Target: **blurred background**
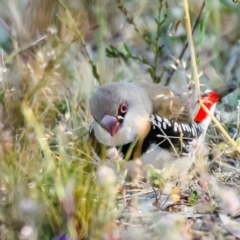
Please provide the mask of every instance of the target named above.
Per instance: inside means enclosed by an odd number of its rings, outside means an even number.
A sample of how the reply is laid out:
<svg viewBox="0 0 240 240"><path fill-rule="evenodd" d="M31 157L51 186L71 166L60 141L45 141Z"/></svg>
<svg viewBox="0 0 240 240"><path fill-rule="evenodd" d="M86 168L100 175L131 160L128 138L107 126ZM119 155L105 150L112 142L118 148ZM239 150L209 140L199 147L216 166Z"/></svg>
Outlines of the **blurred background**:
<svg viewBox="0 0 240 240"><path fill-rule="evenodd" d="M109 199L109 195L98 186L94 173L95 167L90 148L83 144L91 118L88 106L89 97L96 87L105 83L116 81L150 81L171 86L180 91L186 88L191 80L192 70L189 49L183 50L187 40L184 16L185 14L182 1L172 0L167 1L155 0L67 0L0 0L0 139L1 143L0 150L0 239L51 239L64 233L69 233L73 239L101 239L103 229L107 231L112 228L108 224L116 216L114 200L117 191L115 187L108 204L103 204L103 199ZM193 36L202 90L218 87L227 82L233 82L240 86L240 5L230 0L205 1L191 0L189 3L192 26L197 22ZM237 107L240 91L238 90L227 98L219 108L223 122L228 122L231 136L238 134ZM95 193L98 193L98 201L95 201ZM108 215L109 208L115 213ZM102 230L97 233L95 226ZM182 51L184 56L179 59Z"/></svg>

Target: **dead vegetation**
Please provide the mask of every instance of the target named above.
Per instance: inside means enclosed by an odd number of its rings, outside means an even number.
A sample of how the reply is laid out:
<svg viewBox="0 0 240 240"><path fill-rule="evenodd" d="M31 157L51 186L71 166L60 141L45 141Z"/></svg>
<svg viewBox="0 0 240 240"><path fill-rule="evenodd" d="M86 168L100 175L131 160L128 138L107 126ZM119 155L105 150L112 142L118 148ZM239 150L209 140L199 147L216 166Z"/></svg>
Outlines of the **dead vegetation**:
<svg viewBox="0 0 240 240"><path fill-rule="evenodd" d="M168 83L174 88L180 90L185 89L189 82L199 76L201 88L216 87L225 82L234 82L239 86L240 49L239 44L240 34L239 30L240 6L230 1L208 1L205 5L200 1L189 1L191 24L196 23L196 27L192 36L195 53L191 60L189 48L183 51L187 41L187 31L185 27L185 10L181 1L120 1L101 0L81 1L10 1L0 2L0 45L1 49L0 86L0 239L102 239L106 240L127 239L240 239L240 190L239 153L214 124L209 128L206 144L210 151L210 156L197 157L194 166L186 177L180 181L169 174L166 169L159 170L149 167L146 179L133 183L123 181L126 173L123 167L124 163L118 153L112 152L112 168L106 167L106 154L99 156L93 153L92 148L87 141L88 126L91 120L88 103L91 93L98 85L113 81L150 81ZM218 106L217 118L239 148L240 144L239 131L239 89ZM197 64L198 74L192 72L192 64L193 58Z"/></svg>

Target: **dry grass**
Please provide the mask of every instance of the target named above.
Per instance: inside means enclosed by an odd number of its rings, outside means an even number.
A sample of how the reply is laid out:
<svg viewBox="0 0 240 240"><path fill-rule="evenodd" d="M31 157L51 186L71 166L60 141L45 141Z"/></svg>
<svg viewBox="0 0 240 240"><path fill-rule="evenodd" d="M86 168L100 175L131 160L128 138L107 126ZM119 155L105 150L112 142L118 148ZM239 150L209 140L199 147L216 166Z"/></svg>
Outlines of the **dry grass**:
<svg viewBox="0 0 240 240"><path fill-rule="evenodd" d="M106 166L104 156L96 156L87 140L88 127L91 120L87 101L96 86L113 81L137 81L144 80L165 82L170 74L174 61L182 50L186 40L183 5L177 1L164 2L155 0L151 2L130 0L129 2L104 0L75 2L77 1L26 1L22 3L13 0L0 2L0 42L1 49L0 75L0 239L59 239L63 234L66 239L217 239L235 239L240 237L238 217L240 209L239 188L239 153L224 139L218 129L212 126L208 133L208 144L211 149L211 162L201 156L197 158L195 166L184 181L175 187L177 181L170 178L166 172L153 169L149 178L156 189L145 182L139 182L134 186L123 181L125 174L119 155L112 164L114 171ZM199 26L193 36L195 52L192 58L196 60L198 69L203 71L203 75L200 79L201 84L215 87L225 81L233 80L239 85L239 15L239 6L224 0L206 4ZM239 122L238 91L233 94L218 107L226 129L239 149ZM187 50L170 82L171 87L185 89L190 80L191 67ZM193 20L200 10L199 1L192 1L190 7L190 13ZM113 58L107 57L111 45L115 48ZM173 186L168 193L163 192L170 182ZM172 22L174 27L168 28ZM162 7L157 9L160 3Z"/></svg>

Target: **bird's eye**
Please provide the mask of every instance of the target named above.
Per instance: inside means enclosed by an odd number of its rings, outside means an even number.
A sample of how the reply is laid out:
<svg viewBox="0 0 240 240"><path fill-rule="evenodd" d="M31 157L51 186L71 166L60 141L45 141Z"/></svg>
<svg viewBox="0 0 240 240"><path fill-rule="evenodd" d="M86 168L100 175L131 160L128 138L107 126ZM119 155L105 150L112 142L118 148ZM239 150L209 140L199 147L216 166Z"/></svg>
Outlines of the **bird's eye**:
<svg viewBox="0 0 240 240"><path fill-rule="evenodd" d="M122 115L126 113L128 109L128 106L126 102L122 102L119 108L119 114L121 114Z"/></svg>

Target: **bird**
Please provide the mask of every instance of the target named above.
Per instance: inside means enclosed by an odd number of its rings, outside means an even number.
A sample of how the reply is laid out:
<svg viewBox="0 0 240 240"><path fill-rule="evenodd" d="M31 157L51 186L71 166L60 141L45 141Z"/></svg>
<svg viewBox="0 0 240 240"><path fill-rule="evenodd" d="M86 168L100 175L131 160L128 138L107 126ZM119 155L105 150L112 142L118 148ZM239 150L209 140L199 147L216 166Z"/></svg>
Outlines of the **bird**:
<svg viewBox="0 0 240 240"><path fill-rule="evenodd" d="M115 82L106 84L98 88L91 98L89 104L93 120L90 127L90 133L96 138L99 143L108 147L116 147L121 150L122 154L129 157L131 159L138 158L151 149L153 145L176 153L179 155L189 152L189 147L194 139L203 138L212 119L201 106L194 92L188 91L181 93L176 92L168 87L153 83L145 82L136 82L132 83L122 82ZM201 96L201 100L206 107L213 113L216 107L216 103L220 101L225 96L234 91L238 87L232 83L228 83L219 88L212 90L206 90Z"/></svg>

